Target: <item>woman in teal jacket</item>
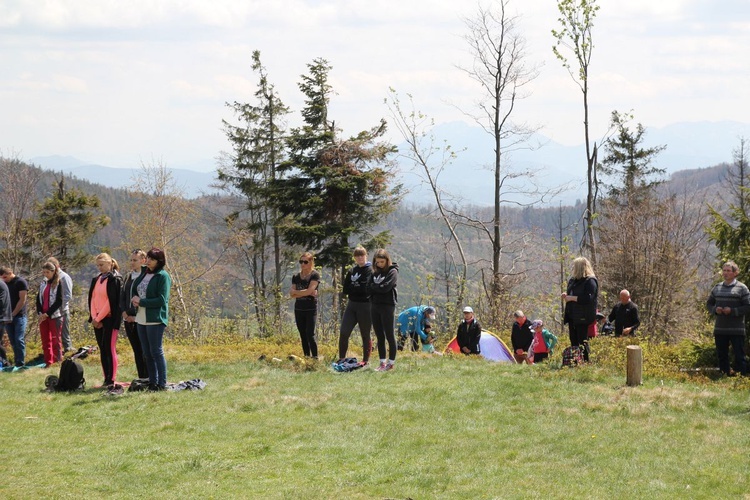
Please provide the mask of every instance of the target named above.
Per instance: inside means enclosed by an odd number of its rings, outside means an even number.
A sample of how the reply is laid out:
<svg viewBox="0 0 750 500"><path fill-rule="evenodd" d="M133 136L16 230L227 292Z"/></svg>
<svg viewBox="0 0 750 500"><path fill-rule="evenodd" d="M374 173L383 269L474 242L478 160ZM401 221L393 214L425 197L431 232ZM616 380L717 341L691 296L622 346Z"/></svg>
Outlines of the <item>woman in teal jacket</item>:
<svg viewBox="0 0 750 500"><path fill-rule="evenodd" d="M171 285L171 278L164 268L166 264L166 257L163 250L153 247L147 254L146 266L143 267L143 271L134 282L132 288L132 304L137 307L136 320L137 328L148 370L149 380L149 391L166 390L167 386L167 368L163 348L163 337L168 321L168 309Z"/></svg>

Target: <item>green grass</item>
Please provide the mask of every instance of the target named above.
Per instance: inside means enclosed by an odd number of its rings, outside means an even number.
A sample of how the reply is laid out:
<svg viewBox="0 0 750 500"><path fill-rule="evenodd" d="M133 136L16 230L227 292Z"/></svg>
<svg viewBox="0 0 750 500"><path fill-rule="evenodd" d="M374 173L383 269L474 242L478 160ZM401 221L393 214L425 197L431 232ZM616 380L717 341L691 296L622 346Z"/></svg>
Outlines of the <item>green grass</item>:
<svg viewBox="0 0 750 500"><path fill-rule="evenodd" d="M746 380L730 379L698 383L646 377L643 387L624 387L625 374L600 366L561 370L554 366L510 366L461 357L426 358L416 355L399 357L395 371L381 374L368 369L346 374L334 373L324 361L308 368L289 362L258 362L248 347L224 348L223 362L209 362L193 348L170 346L167 352L171 381L202 378L209 384L205 391L168 393L133 393L111 398L92 388L78 394L49 394L41 391L46 372L37 368L20 373L0 373L0 389L4 411L0 498L66 497L313 498L743 498L750 498L750 392ZM89 386L101 382L97 356L84 362ZM122 354L121 380L135 377L126 354Z"/></svg>

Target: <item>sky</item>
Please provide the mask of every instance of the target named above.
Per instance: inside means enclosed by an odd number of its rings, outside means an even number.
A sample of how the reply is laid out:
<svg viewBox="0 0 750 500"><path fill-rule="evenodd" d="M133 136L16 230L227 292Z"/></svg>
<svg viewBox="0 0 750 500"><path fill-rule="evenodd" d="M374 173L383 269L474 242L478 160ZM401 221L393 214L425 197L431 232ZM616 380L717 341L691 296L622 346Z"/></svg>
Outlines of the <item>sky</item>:
<svg viewBox="0 0 750 500"><path fill-rule="evenodd" d="M392 87L403 97L411 93L415 106L437 122L467 121L482 93L477 84L458 68L473 63L467 44L465 19L475 16L478 3L437 0L0 0L0 153L26 159L50 155L74 156L84 161L116 167L132 167L157 159L172 167L204 168L229 149L221 121L234 119L225 102L252 102L257 76L251 69L251 52L257 50L282 100L294 111L289 125L298 125L303 98L296 84L314 58L326 58L333 68L329 76L334 91L329 114L348 136L391 117L384 101ZM750 109L750 1L724 0L719 4L703 0L601 0L593 31L594 47L589 80L592 131L604 133L612 110L633 111L636 120L649 128L682 122L730 120L747 123ZM559 27L556 0L508 0L508 12L517 16L518 33L526 39L525 64L537 67L538 75L528 87L529 95L515 105L514 120L541 127L539 132L564 145L583 144L582 95L577 85L553 55L551 30ZM390 139L400 142L394 130Z"/></svg>

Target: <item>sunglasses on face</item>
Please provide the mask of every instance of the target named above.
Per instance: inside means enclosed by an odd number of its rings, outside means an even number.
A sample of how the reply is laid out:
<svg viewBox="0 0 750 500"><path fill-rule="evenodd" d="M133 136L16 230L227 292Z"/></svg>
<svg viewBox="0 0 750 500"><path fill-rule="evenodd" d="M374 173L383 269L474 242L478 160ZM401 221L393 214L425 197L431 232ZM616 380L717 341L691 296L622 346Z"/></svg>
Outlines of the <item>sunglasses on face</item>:
<svg viewBox="0 0 750 500"><path fill-rule="evenodd" d="M309 260L299 260L299 263L302 264L308 264L309 262Z"/></svg>

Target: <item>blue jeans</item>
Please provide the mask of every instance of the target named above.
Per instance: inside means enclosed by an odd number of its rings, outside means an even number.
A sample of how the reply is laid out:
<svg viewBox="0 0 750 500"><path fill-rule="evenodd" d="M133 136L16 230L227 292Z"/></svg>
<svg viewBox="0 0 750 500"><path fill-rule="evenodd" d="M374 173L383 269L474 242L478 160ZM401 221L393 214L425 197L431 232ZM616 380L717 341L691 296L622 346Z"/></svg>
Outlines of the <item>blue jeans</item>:
<svg viewBox="0 0 750 500"><path fill-rule="evenodd" d="M25 335L27 323L27 319L25 315L20 315L14 317L12 322L0 326L4 326L9 338L9 341L13 349L14 355L14 364L19 367L24 365L25 359ZM2 339L2 335L0 333L0 340Z"/></svg>
<svg viewBox="0 0 750 500"><path fill-rule="evenodd" d="M166 325L162 324L152 325L147 325L137 324L138 334L141 344L148 371L149 380L149 384L161 387L165 387L167 383L167 367L163 349L163 338Z"/></svg>

